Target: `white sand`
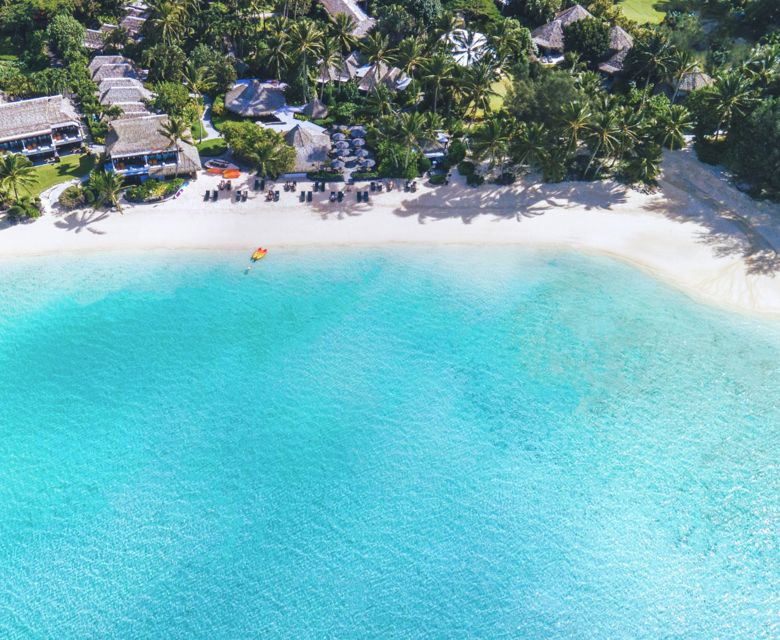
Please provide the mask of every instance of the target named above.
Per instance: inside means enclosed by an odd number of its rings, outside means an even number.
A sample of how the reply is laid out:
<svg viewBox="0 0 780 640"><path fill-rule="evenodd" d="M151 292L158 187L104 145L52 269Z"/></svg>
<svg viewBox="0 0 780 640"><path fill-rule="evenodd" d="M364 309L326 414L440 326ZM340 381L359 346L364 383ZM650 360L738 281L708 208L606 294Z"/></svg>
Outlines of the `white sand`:
<svg viewBox="0 0 780 640"><path fill-rule="evenodd" d="M202 202L203 191L216 187L218 179L204 174L187 188L180 198L156 205L127 207L124 213L49 211L35 223L0 228L0 258L58 252L111 251L150 249L241 249L248 253L258 245L269 247L272 255L285 247L315 245L377 245L391 243L424 243L509 244L570 247L580 251L606 254L629 262L699 298L741 310L780 314L780 279L774 277L780 262L773 248L780 242L779 207L756 202L729 186L721 176L685 151L666 155L661 190L649 196L613 183L571 183L543 186L529 181L510 187L469 188L459 183L437 188L420 187L415 194L396 191L372 195L371 205L357 204L354 193L347 193L342 205L328 203L327 194L317 193L313 204L299 204L297 194L282 192L280 203L265 203L264 194L251 192L246 203L235 203L224 194L218 203ZM245 184L234 180L234 189L249 185Z"/></svg>

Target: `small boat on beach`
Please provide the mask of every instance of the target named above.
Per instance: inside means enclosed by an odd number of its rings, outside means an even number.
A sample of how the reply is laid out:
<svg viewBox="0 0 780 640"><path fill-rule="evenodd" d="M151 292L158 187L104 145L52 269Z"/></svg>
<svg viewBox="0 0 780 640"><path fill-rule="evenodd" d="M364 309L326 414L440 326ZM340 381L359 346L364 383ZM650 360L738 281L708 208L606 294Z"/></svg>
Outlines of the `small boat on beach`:
<svg viewBox="0 0 780 640"><path fill-rule="evenodd" d="M224 175L226 172L231 171L240 172L237 166L225 160L219 159L211 159L204 162L204 166L209 174L218 175Z"/></svg>
<svg viewBox="0 0 780 640"><path fill-rule="evenodd" d="M268 250L261 247L258 247L254 252L251 257L251 262L256 262L264 258L267 254Z"/></svg>

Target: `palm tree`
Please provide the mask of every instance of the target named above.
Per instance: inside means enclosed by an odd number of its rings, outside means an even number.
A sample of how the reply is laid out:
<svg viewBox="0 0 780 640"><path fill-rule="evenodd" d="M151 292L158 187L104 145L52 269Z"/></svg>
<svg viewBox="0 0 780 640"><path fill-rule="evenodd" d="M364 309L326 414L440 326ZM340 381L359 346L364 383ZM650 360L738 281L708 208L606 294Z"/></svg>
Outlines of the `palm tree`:
<svg viewBox="0 0 780 640"><path fill-rule="evenodd" d="M676 101L682 81L685 75L697 67L696 62L689 51L675 49L669 57L669 72L674 82L675 90L672 99L673 104Z"/></svg>
<svg viewBox="0 0 780 640"><path fill-rule="evenodd" d="M709 89L707 96L707 102L711 105L718 117L718 123L716 131L716 141L719 137L724 124L728 130L735 115L744 115L749 105L754 102L755 98L745 78L737 72L732 72L717 77L714 83Z"/></svg>
<svg viewBox="0 0 780 640"><path fill-rule="evenodd" d="M176 162L175 177L178 177L179 158L181 150L181 143L193 144L189 128L183 118L174 116L171 116L163 123L157 132L167 139L169 143L168 148L174 148L176 152Z"/></svg>
<svg viewBox="0 0 780 640"><path fill-rule="evenodd" d="M471 138L471 147L474 155L479 161L489 157L489 167L491 172L498 163L503 174L511 137L511 130L507 119L497 116L492 116L479 127Z"/></svg>
<svg viewBox="0 0 780 640"><path fill-rule="evenodd" d="M350 52L356 47L358 42L357 38L353 35L355 30L355 22L353 18L347 14L343 13L338 13L330 19L329 32L337 41L342 57L347 57Z"/></svg>
<svg viewBox="0 0 780 640"><path fill-rule="evenodd" d="M196 96L199 125L199 141L202 141L203 128L201 120L204 109L203 98L204 93L214 88L215 84L214 77L207 66L197 66L190 60L185 67L184 72L184 77L191 90Z"/></svg>
<svg viewBox="0 0 780 640"><path fill-rule="evenodd" d="M669 44L663 35L658 32L652 32L646 36L638 39L628 56L638 68L639 73L645 76L645 80L643 92L643 104L646 98L651 78L663 78L667 73L669 68L671 51Z"/></svg>
<svg viewBox="0 0 780 640"><path fill-rule="evenodd" d="M343 60L337 40L333 37L325 37L323 40L319 63L319 73L320 79L329 78L329 73L331 68L340 69L343 62ZM324 89L326 82L320 81L320 86L319 99L322 100Z"/></svg>
<svg viewBox="0 0 780 640"><path fill-rule="evenodd" d="M683 147L685 143L684 133L694 124L691 115L687 108L682 105L670 105L669 110L659 118L656 124L658 132L658 138L663 147L673 150L678 149Z"/></svg>
<svg viewBox="0 0 780 640"><path fill-rule="evenodd" d="M156 33L161 43L167 46L178 44L184 37L186 29L186 22L188 11L188 7L185 3L172 0L163 0L154 4L152 8L152 15L149 22Z"/></svg>
<svg viewBox="0 0 780 640"><path fill-rule="evenodd" d="M396 57L396 63L400 69L408 75L412 75L417 68L424 64L427 60L422 42L419 37L407 37L400 41Z"/></svg>
<svg viewBox="0 0 780 640"><path fill-rule="evenodd" d="M568 155L576 152L584 132L588 130L592 121L592 114L588 106L580 102L574 101L569 103L562 108L560 122L562 133L568 141Z"/></svg>
<svg viewBox="0 0 780 640"><path fill-rule="evenodd" d="M438 99L441 89L451 81L452 77L453 61L449 55L442 53L436 53L421 65L422 75L422 80L428 86L433 87L433 111L437 112Z"/></svg>
<svg viewBox="0 0 780 640"><path fill-rule="evenodd" d="M310 59L316 59L321 53L323 44L322 43L324 34L314 21L306 18L293 23L289 32L289 43L290 49L301 61L300 77L302 81L305 101L309 102L309 68L308 64Z"/></svg>
<svg viewBox="0 0 780 640"><path fill-rule="evenodd" d="M608 157L620 146L620 132L615 112L611 111L604 111L596 114L590 127L589 126L588 138L593 150L589 161L584 173L587 174L596 158L600 154L604 154L604 158L599 166L599 170L603 167Z"/></svg>
<svg viewBox="0 0 780 640"><path fill-rule="evenodd" d="M120 202L121 193L124 187L124 178L119 174L101 169L92 172L89 178L88 184L95 197L95 203L97 207L103 206L115 208L121 213L123 212Z"/></svg>
<svg viewBox="0 0 780 640"><path fill-rule="evenodd" d="M279 31L270 34L265 41L267 46L259 52L260 60L272 71L274 79L281 79L283 70L287 67L289 60L288 50L290 50L289 39L288 35L286 31Z"/></svg>
<svg viewBox="0 0 780 640"><path fill-rule="evenodd" d="M370 64L374 66L375 84L375 89L379 86L381 79L382 68L391 65L395 51L390 44L389 38L377 32L369 35L363 43L363 52Z"/></svg>
<svg viewBox="0 0 780 640"><path fill-rule="evenodd" d="M4 189L9 189L13 191L15 201L19 199L18 188L26 188L32 186L37 180L34 168L30 160L20 154L11 154L0 156L0 185Z"/></svg>
<svg viewBox="0 0 780 640"><path fill-rule="evenodd" d="M407 113L401 113L398 124L399 137L406 147L404 167L408 166L410 156L413 150L417 150L426 137L425 118L419 112Z"/></svg>
<svg viewBox="0 0 780 640"><path fill-rule="evenodd" d="M463 91L466 102L470 107L470 111L473 117L480 109L487 114L491 109L491 98L498 95L496 91L492 88L493 84L498 80L498 75L495 66L488 61L482 60L477 63L469 67L465 70Z"/></svg>
<svg viewBox="0 0 780 640"><path fill-rule="evenodd" d="M547 132L543 123L539 122L531 122L529 123L521 122L516 133L512 138L510 150L513 159L520 165L538 166L543 163L547 154L548 145Z"/></svg>
<svg viewBox="0 0 780 640"><path fill-rule="evenodd" d="M617 151L617 158L620 162L628 150L633 149L639 140L639 135L645 130L643 117L640 113L625 107L619 111L617 119L618 125L618 133L619 143Z"/></svg>

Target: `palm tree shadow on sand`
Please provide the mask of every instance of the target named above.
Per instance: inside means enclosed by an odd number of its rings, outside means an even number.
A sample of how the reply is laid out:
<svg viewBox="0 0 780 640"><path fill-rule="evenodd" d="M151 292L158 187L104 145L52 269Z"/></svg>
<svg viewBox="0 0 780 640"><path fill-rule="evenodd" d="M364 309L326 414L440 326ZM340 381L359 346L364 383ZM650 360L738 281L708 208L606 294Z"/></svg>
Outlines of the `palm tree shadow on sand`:
<svg viewBox="0 0 780 640"><path fill-rule="evenodd" d="M105 236L106 232L92 227L92 225L107 219L110 214L106 211L90 210L82 211L74 211L63 216L53 224L58 228L76 233L80 233L85 230L93 234Z"/></svg>

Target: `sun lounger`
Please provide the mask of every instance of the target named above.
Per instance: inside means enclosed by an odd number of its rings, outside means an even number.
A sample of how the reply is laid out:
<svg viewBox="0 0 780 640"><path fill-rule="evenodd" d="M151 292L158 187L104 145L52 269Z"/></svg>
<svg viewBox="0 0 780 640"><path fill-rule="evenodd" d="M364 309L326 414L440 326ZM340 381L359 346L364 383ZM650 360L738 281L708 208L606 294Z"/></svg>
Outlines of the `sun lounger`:
<svg viewBox="0 0 780 640"><path fill-rule="evenodd" d="M212 202L218 200L219 194L218 190L214 189L216 190L212 190L211 195Z"/></svg>
<svg viewBox="0 0 780 640"><path fill-rule="evenodd" d="M243 202L247 201L248 197L248 190L244 190L242 193L241 200Z"/></svg>
<svg viewBox="0 0 780 640"><path fill-rule="evenodd" d="M207 189L204 195L203 200L204 202L209 201L211 197L211 192L208 190Z"/></svg>
<svg viewBox="0 0 780 640"><path fill-rule="evenodd" d="M301 191L299 197L299 202L303 203L304 201L305 203L306 196L305 191Z"/></svg>
<svg viewBox="0 0 780 640"><path fill-rule="evenodd" d="M342 202L343 200L344 195L343 191L339 191L337 195L337 198L338 202Z"/></svg>
<svg viewBox="0 0 780 640"><path fill-rule="evenodd" d="M362 192L357 191L356 194L357 202L360 203L362 202Z"/></svg>
<svg viewBox="0 0 780 640"><path fill-rule="evenodd" d="M331 203L336 201L336 193L335 191L331 191L329 199Z"/></svg>
<svg viewBox="0 0 780 640"><path fill-rule="evenodd" d="M313 194L311 190L309 190L306 195L306 201L309 203L311 203L313 198Z"/></svg>
<svg viewBox="0 0 780 640"><path fill-rule="evenodd" d="M274 202L278 202L280 197L280 193L277 189L275 192L274 190Z"/></svg>
<svg viewBox="0 0 780 640"><path fill-rule="evenodd" d="M368 203L369 201L369 193L368 191L364 191L363 194L363 199L364 203Z"/></svg>

